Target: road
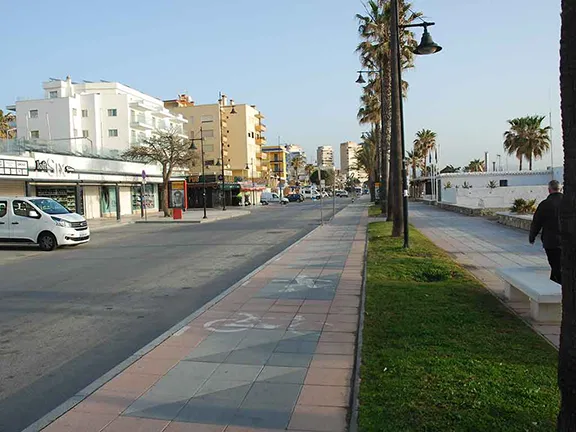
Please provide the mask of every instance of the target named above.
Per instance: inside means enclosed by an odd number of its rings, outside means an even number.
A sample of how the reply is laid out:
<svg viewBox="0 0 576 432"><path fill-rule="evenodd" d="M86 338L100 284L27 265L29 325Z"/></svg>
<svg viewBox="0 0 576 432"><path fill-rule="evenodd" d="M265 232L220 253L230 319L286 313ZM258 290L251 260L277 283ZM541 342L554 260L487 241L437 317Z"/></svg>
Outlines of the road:
<svg viewBox="0 0 576 432"><path fill-rule="evenodd" d="M308 201L301 204L278 205L258 208L248 216L205 224L147 224L127 225L95 233L89 244L69 249L60 249L50 253L40 253L27 247L0 247L0 432L18 432L69 398L256 268L319 225L319 204ZM327 220L332 214L331 202L325 205L324 215ZM338 199L337 211L349 203L348 199Z"/></svg>

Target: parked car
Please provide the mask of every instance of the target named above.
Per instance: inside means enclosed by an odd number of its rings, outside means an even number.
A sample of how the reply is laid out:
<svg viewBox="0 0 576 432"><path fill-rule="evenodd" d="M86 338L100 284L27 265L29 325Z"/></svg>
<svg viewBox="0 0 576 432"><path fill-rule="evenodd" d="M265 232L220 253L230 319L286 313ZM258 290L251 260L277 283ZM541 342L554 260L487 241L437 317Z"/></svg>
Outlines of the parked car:
<svg viewBox="0 0 576 432"><path fill-rule="evenodd" d="M90 233L87 222L84 217L69 210L51 198L33 197L0 197L0 243L27 243L38 244L41 250L50 251L60 246L75 246L89 241Z"/></svg>
<svg viewBox="0 0 576 432"><path fill-rule="evenodd" d="M315 189L307 188L308 189L303 189L302 194L303 192L304 197L310 199L320 199L321 197L320 193Z"/></svg>
<svg viewBox="0 0 576 432"><path fill-rule="evenodd" d="M349 195L347 191L345 190L339 190L341 191L337 191L336 196L339 197L345 197L345 198L349 197Z"/></svg>
<svg viewBox="0 0 576 432"><path fill-rule="evenodd" d="M279 194L268 192L264 192L261 194L260 203L263 205L267 205L271 203L278 203L285 204L289 202L289 200L285 197L280 198Z"/></svg>
<svg viewBox="0 0 576 432"><path fill-rule="evenodd" d="M287 196L288 201L291 202L303 202L305 199L303 194L296 193L292 193Z"/></svg>

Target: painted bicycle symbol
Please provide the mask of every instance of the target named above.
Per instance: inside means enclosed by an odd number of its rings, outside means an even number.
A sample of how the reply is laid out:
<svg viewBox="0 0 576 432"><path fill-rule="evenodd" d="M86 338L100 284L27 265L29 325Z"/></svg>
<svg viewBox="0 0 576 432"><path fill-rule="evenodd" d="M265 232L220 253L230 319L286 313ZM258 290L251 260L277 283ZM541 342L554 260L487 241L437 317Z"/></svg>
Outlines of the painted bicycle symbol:
<svg viewBox="0 0 576 432"><path fill-rule="evenodd" d="M312 289L318 289L333 288L334 281L327 279L316 279L303 275L297 276L293 282L290 280L275 280L275 282L286 282L289 284L281 290L279 291L288 293L295 292Z"/></svg>
<svg viewBox="0 0 576 432"><path fill-rule="evenodd" d="M204 324L204 329L215 332L228 333L240 332L245 331L258 325L258 329L269 330L279 329L282 326L266 322L263 322L261 318L255 315L248 313L238 313L242 318L227 318L210 321ZM305 322L306 318L301 315L296 315L289 326L289 330L293 332L297 332L297 328ZM266 318L272 322L275 318Z"/></svg>

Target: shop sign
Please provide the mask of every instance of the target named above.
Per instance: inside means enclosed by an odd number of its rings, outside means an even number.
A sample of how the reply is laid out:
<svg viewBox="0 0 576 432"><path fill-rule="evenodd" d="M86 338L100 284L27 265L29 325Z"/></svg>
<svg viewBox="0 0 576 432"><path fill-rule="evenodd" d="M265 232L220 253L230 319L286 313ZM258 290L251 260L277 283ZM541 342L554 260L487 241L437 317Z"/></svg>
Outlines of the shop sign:
<svg viewBox="0 0 576 432"><path fill-rule="evenodd" d="M50 158L44 160L35 160L35 167L36 171L43 172L47 172L49 175L57 177L63 177L67 174L75 172L74 168L70 166L65 164L59 163Z"/></svg>
<svg viewBox="0 0 576 432"><path fill-rule="evenodd" d="M0 175L17 176L29 176L29 167L27 161L14 160L8 159L0 159Z"/></svg>

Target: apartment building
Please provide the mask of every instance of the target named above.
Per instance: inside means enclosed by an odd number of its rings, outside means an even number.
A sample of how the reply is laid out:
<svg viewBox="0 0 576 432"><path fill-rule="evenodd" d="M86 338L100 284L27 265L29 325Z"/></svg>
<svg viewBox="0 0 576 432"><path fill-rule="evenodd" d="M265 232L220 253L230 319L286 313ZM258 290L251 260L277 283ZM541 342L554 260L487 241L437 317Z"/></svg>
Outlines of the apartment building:
<svg viewBox="0 0 576 432"><path fill-rule="evenodd" d="M317 149L317 164L325 168L334 168L334 154L332 146L319 146Z"/></svg>
<svg viewBox="0 0 576 432"><path fill-rule="evenodd" d="M60 142L70 153L114 156L120 154L132 145L152 136L155 131L168 130L174 131L185 137L183 125L187 122L181 115L173 114L165 108L162 101L120 83L103 81L97 82L84 81L80 83L74 82L68 76L65 80L53 79L43 83L44 98L18 101L8 109L16 111L16 125L19 138L50 142Z"/></svg>
<svg viewBox="0 0 576 432"><path fill-rule="evenodd" d="M307 162L307 156L304 150L301 146L294 144L290 144L285 147L288 154L287 165L288 163L288 172L289 180L297 181L306 179L304 168ZM302 160L302 166L298 168L298 170L294 167L292 161L297 157Z"/></svg>
<svg viewBox="0 0 576 432"><path fill-rule="evenodd" d="M357 160L356 153L361 147L358 143L350 141L340 144L340 166L341 172L344 177L353 177L363 182L367 181L368 175L362 170L358 169L357 164Z"/></svg>
<svg viewBox="0 0 576 432"><path fill-rule="evenodd" d="M285 147L280 145L281 146L263 146L261 151L268 155L269 174L270 178L270 184L274 184L274 179L278 179L283 183L287 181L289 168L288 159L289 154Z"/></svg>
<svg viewBox="0 0 576 432"><path fill-rule="evenodd" d="M222 162L225 167L225 176L231 176L237 181L255 178L260 184L267 175L266 154L262 152L262 145L266 143L265 133L266 127L263 123L264 116L254 105L236 104L225 95L221 95L218 102L213 104L195 104L188 95L183 94L174 100L166 100L163 105L175 114L184 116L187 122L184 126L184 131L189 137L200 138L201 134L204 139L205 163L207 172L220 173Z"/></svg>

